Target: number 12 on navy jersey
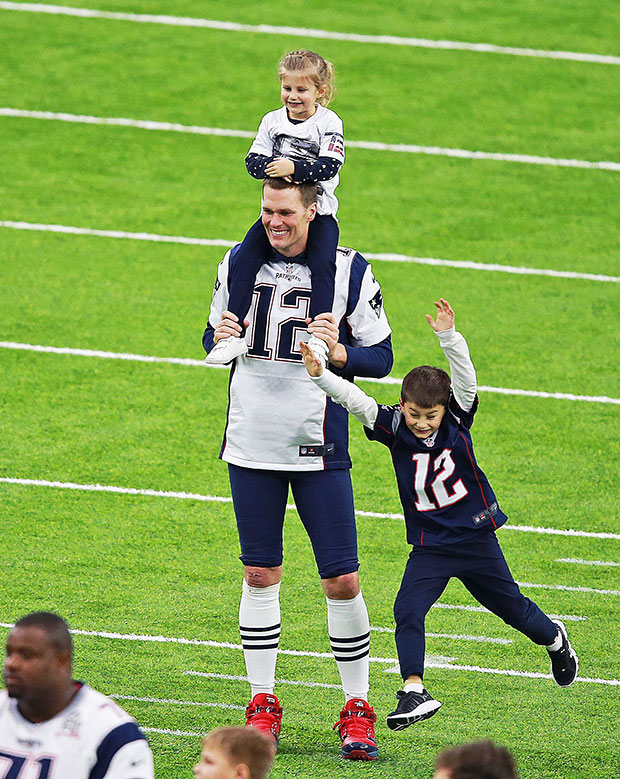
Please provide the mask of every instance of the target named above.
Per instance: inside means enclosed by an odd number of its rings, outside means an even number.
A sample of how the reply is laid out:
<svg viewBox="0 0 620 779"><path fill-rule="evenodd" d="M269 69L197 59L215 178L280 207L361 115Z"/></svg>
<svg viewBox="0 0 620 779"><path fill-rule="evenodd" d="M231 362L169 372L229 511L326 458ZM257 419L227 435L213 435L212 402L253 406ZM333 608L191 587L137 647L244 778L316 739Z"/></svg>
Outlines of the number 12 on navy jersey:
<svg viewBox="0 0 620 779"><path fill-rule="evenodd" d="M451 488L446 485L447 479L454 474L455 464L452 458L450 449L445 449L439 455L435 457L432 466L432 471L429 475L431 457L430 453L417 453L411 456L414 464L414 489L417 496L415 507L418 511L422 512L435 510L452 505L467 496L468 491L462 480L458 479ZM429 498L430 492L435 497L435 502ZM427 488L427 479L429 483Z"/></svg>

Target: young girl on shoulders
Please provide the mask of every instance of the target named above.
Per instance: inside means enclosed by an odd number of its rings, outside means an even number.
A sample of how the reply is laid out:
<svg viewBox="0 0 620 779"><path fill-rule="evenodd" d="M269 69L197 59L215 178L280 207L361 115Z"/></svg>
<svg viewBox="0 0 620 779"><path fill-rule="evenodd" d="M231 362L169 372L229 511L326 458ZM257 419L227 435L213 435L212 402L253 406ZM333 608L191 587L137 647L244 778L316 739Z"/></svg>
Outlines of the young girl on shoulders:
<svg viewBox="0 0 620 779"><path fill-rule="evenodd" d="M283 107L265 114L245 161L248 172L255 178L282 177L297 183L310 182L319 183L318 213L310 225L305 261L311 271L312 289L308 315L312 320L319 314L333 310L335 259L339 233L336 215L338 203L335 193L344 159L343 125L338 115L327 107L334 94L334 66L313 51L299 50L285 55L280 61L278 70ZM260 218L250 229L244 240L235 250L229 277L229 310L243 323L250 308L256 275L262 265L274 255ZM243 336L220 339L205 359L208 364L225 364L247 352L247 342ZM327 344L313 335L309 341L310 347L323 364L327 363Z"/></svg>

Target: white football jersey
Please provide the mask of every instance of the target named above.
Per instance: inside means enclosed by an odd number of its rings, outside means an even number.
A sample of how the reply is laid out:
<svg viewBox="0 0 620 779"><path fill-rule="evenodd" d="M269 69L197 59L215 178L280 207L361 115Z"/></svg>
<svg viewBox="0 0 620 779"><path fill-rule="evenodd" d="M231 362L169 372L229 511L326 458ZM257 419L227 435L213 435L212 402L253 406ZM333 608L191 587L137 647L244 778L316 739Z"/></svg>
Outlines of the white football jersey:
<svg viewBox="0 0 620 779"><path fill-rule="evenodd" d="M31 723L19 714L16 699L9 698L6 690L0 691L0 778L6 779L153 779L154 773L152 754L147 742L134 720L111 699L83 684L68 706L51 719L40 723Z"/></svg>
<svg viewBox="0 0 620 779"><path fill-rule="evenodd" d="M249 152L266 156L286 157L293 160L298 159L314 161L319 157L331 157L343 163L345 158L342 120L338 115L329 109L317 104L317 110L313 116L298 124L290 122L285 107L268 113L262 119ZM336 216L338 208L338 201L334 193L340 180L337 173L332 179L318 182L319 190L317 205L318 213Z"/></svg>
<svg viewBox="0 0 620 779"><path fill-rule="evenodd" d="M249 345L248 354L237 359L231 371L227 422L220 456L224 461L243 467L274 470L308 471L351 467L348 452L348 419L344 409L326 398L325 393L310 380L301 357L299 340L307 341L309 337L305 320L308 316L311 288L311 273L305 264L286 260L277 254L278 259L263 264L256 278L246 337ZM355 251L339 247L337 252L333 313L338 323L344 317L347 325L346 332L341 335L341 342L356 347L372 346L386 339L391 332L383 307L380 287L368 262ZM208 323L214 328L221 321L221 313L227 309L229 264L236 254L234 249L228 252L220 264Z"/></svg>

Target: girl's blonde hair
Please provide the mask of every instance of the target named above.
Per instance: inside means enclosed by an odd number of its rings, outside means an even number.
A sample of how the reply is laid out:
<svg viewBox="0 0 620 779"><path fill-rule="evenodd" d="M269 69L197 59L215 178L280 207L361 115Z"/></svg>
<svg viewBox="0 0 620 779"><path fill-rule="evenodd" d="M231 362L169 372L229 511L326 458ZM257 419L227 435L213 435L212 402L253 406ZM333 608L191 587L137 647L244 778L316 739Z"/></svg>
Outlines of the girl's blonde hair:
<svg viewBox="0 0 620 779"><path fill-rule="evenodd" d="M326 91L317 100L322 106L327 106L333 98L335 93L334 76L334 65L315 52L303 49L285 54L280 61L278 68L278 73L281 80L288 73L303 73L308 75L317 90L322 88Z"/></svg>

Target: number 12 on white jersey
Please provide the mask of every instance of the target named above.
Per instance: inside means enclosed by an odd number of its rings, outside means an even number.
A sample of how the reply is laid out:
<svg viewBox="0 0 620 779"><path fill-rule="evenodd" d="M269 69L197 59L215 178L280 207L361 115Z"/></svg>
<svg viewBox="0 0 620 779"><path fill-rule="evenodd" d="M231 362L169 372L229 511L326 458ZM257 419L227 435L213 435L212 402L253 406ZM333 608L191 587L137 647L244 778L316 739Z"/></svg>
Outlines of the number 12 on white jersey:
<svg viewBox="0 0 620 779"><path fill-rule="evenodd" d="M433 472L441 468L429 485L429 489L432 490L436 503L429 498L425 488L428 476L431 456L429 453L417 453L412 456L414 464L414 488L418 499L415 503L415 508L422 512L434 510L452 505L466 496L469 492L460 478L452 486L452 492L449 491L445 483L449 477L453 475L455 468L455 464L451 456L451 450L446 449L434 459Z"/></svg>

